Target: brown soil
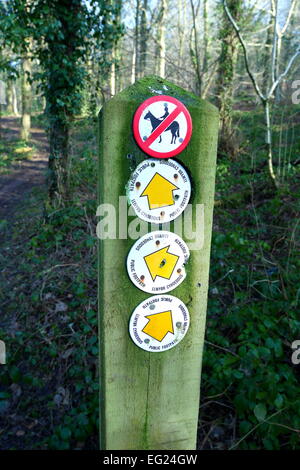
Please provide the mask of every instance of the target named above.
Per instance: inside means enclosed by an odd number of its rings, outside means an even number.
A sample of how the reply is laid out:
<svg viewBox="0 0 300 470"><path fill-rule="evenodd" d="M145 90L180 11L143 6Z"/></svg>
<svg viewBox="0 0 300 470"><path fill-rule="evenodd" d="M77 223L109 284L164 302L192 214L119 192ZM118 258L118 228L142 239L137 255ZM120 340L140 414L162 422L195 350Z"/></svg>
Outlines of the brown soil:
<svg viewBox="0 0 300 470"><path fill-rule="evenodd" d="M45 185L45 180L48 157L48 146L46 134L44 130L39 128L32 128L31 133L31 138L30 142L36 149L35 153L27 160L21 160L13 164L9 169L9 174L0 174L0 220L11 220L15 219L18 208L22 205L31 192L33 188ZM17 140L20 132L20 119L16 117L1 117L1 141L10 141Z"/></svg>

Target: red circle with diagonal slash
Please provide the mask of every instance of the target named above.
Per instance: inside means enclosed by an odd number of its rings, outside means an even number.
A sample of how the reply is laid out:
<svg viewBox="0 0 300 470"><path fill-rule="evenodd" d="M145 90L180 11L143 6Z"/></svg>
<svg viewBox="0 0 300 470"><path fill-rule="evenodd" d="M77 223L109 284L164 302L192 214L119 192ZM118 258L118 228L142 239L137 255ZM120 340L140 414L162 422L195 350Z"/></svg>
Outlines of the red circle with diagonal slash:
<svg viewBox="0 0 300 470"><path fill-rule="evenodd" d="M173 97L165 95L158 95L150 98L144 101L138 108L134 116L133 123L133 133L136 141L140 148L148 155L161 159L173 157L183 151L189 142L192 134L192 120L189 112L182 102ZM180 145L169 151L158 151L150 148L151 145L162 135L181 113L183 113L186 123L186 133ZM144 110L153 103L157 103L161 102L163 106L167 102L174 104L176 108L172 110L166 118L162 120L158 126L154 128L148 137L141 136L139 126L140 120L145 118L142 117ZM171 130L172 137L173 139L173 134Z"/></svg>

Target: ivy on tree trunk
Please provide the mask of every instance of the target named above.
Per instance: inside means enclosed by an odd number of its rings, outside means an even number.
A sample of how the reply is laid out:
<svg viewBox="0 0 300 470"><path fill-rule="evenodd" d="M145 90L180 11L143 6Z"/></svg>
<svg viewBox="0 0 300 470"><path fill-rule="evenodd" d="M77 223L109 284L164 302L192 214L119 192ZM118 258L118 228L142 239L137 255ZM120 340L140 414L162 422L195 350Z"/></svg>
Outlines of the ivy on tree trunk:
<svg viewBox="0 0 300 470"><path fill-rule="evenodd" d="M46 114L48 118L50 142L49 171L48 181L50 200L57 196L61 202L68 197L69 139L70 129L75 116L80 113L83 89L86 77L85 64L91 42L96 41L100 50L109 50L123 32L120 23L120 12L121 4L120 0L112 0L108 3L104 0L54 0L12 0L2 7L3 13L0 19L0 25L3 29L6 43L12 47L14 52L27 59L23 61L24 75L23 86L27 85L28 71L27 57L30 61L37 59L40 65L40 70L31 77L40 81L46 101ZM24 122L24 137L27 138L28 118L27 110L29 101L25 92L23 102L23 110L27 113Z"/></svg>

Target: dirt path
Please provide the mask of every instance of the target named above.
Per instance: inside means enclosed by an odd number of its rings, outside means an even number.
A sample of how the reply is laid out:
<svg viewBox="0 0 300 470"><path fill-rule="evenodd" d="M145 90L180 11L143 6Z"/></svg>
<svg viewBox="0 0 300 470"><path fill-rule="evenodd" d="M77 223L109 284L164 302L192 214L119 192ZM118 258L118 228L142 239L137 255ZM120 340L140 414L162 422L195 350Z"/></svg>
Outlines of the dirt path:
<svg viewBox="0 0 300 470"><path fill-rule="evenodd" d="M47 167L48 155L48 147L47 138L44 130L33 127L31 131L31 143L35 146L36 151L32 157L28 160L24 160L14 163L10 168L9 174L0 174L0 220L11 220L15 218L18 209L34 187L40 186L45 184L45 175ZM19 118L13 117L1 117L1 141L17 140L20 129Z"/></svg>

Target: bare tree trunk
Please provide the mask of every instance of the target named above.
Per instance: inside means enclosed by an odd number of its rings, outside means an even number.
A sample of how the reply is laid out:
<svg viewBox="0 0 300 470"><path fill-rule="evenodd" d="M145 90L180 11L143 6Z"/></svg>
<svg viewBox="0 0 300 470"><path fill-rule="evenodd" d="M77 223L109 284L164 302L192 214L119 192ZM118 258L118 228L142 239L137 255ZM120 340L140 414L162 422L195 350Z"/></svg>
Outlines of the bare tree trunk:
<svg viewBox="0 0 300 470"><path fill-rule="evenodd" d="M22 61L22 81L21 85L22 103L21 129L20 134L21 140L28 141L30 136L31 120L31 105L32 101L31 86L30 80L32 69L31 57L27 54Z"/></svg>
<svg viewBox="0 0 300 470"><path fill-rule="evenodd" d="M110 96L113 97L116 93L116 63L115 50L115 46L113 46L111 53L111 58L110 75L109 81L110 85Z"/></svg>
<svg viewBox="0 0 300 470"><path fill-rule="evenodd" d="M143 0L142 10L141 12L140 33L140 66L139 64L140 75L142 76L144 75L146 70L147 54L148 31L147 26L147 17L146 15L148 7L148 0Z"/></svg>
<svg viewBox="0 0 300 470"><path fill-rule="evenodd" d="M193 0L190 0L192 15L192 28L190 42L190 53L192 62L196 75L196 93L201 97L202 82L201 61L200 56L198 35L197 18L199 10L200 2L198 2L196 8Z"/></svg>
<svg viewBox="0 0 300 470"><path fill-rule="evenodd" d="M96 71L95 57L93 48L92 47L90 56L87 61L87 66L88 80L87 80L89 91L87 101L88 112L91 116L95 117L97 113L97 98L99 83L99 77Z"/></svg>
<svg viewBox="0 0 300 470"><path fill-rule="evenodd" d="M42 108L43 114L46 110L47 102L45 96L42 96Z"/></svg>
<svg viewBox="0 0 300 470"><path fill-rule="evenodd" d="M208 22L208 0L204 0L203 5L203 59L202 72L204 77L207 72L208 64L208 55L209 43Z"/></svg>
<svg viewBox="0 0 300 470"><path fill-rule="evenodd" d="M275 20L274 13L274 0L270 0L270 14L268 27L267 32L267 37L266 39L263 57L264 62L263 67L263 72L262 87L263 93L266 93L269 88L270 84L271 64L271 53L273 34Z"/></svg>
<svg viewBox="0 0 300 470"><path fill-rule="evenodd" d="M272 60L272 66L271 68L272 82L275 82L277 78L279 71L279 64L278 66L279 61L279 57L281 45L281 38L279 34L278 23L279 19L278 18L278 0L273 0L274 23L273 30L273 37ZM276 100L277 100L279 91L278 90L279 86L275 91Z"/></svg>
<svg viewBox="0 0 300 470"><path fill-rule="evenodd" d="M272 135L271 128L270 115L269 100L264 101L264 111L266 127L266 143L268 159L268 165L269 173L275 187L276 188L277 186L277 182L276 177L273 166L273 161L272 140Z"/></svg>
<svg viewBox="0 0 300 470"><path fill-rule="evenodd" d="M178 62L177 77L179 81L182 77L182 73L181 69L183 64L183 56L184 48L186 37L186 0L179 0L178 7L178 26L177 24L178 31L178 40L179 44L178 55Z"/></svg>
<svg viewBox="0 0 300 470"><path fill-rule="evenodd" d="M140 41L139 43L140 29L139 20L140 14L139 16L140 10L140 0L136 0L136 5L135 24L135 70L134 74L136 80L140 77L138 65L139 65L139 47Z"/></svg>
<svg viewBox="0 0 300 470"><path fill-rule="evenodd" d="M18 107L17 94L16 85L13 81L12 86L12 101L13 115L17 116L19 114L18 111Z"/></svg>
<svg viewBox="0 0 300 470"><path fill-rule="evenodd" d="M160 5L160 9L158 26L157 35L157 45L158 49L157 60L158 58L157 65L157 73L160 77L165 78L166 60L165 54L166 54L165 34L166 28L166 24L165 26L166 21L167 5L167 0L161 0Z"/></svg>
<svg viewBox="0 0 300 470"><path fill-rule="evenodd" d="M278 38L277 47L277 51L276 70L276 78L279 76L280 72L280 61L282 45L282 38L280 35ZM279 84L275 92L275 101L278 102L280 101L281 97L281 84Z"/></svg>
<svg viewBox="0 0 300 470"><path fill-rule="evenodd" d="M289 58L293 53L294 43L293 38L294 40L294 32L298 25L300 16L300 2L298 1L295 6L293 14L290 20L290 26L288 34L286 39L285 46L283 49L283 53L282 62L287 63ZM290 86L286 80L281 83L281 90L282 96L286 96L290 91Z"/></svg>
<svg viewBox="0 0 300 470"><path fill-rule="evenodd" d="M115 95L117 91L117 71L119 63L120 57L120 39L117 35L112 41L111 52L111 62L109 82L110 82L110 93L111 97ZM110 0L112 7L113 5L115 10L114 14L114 18L112 22L112 26L114 24L119 25L121 22L121 14L122 4L121 0L117 0L114 2Z"/></svg>
<svg viewBox="0 0 300 470"><path fill-rule="evenodd" d="M13 114L13 94L12 87L13 83L12 80L8 80L7 82L6 91L6 100L7 104L6 106L6 110L8 114Z"/></svg>
<svg viewBox="0 0 300 470"><path fill-rule="evenodd" d="M131 84L133 84L136 80L136 50L135 43L134 41L133 48L132 56L131 69Z"/></svg>
<svg viewBox="0 0 300 470"><path fill-rule="evenodd" d="M277 39L276 57L275 64L275 81L280 75L280 70L282 50L282 40L291 21L294 11L295 13L297 1L295 0L291 0L291 1L285 22L283 26L280 26L278 10L278 0L276 0L276 6L275 4L276 12L276 25L275 23L276 30L274 30L274 35ZM277 103L281 98L281 87L282 83L279 83L275 91L275 96Z"/></svg>
<svg viewBox="0 0 300 470"><path fill-rule="evenodd" d="M7 112L12 115L17 116L18 114L18 110L17 95L15 82L12 80L8 80L7 85Z"/></svg>

